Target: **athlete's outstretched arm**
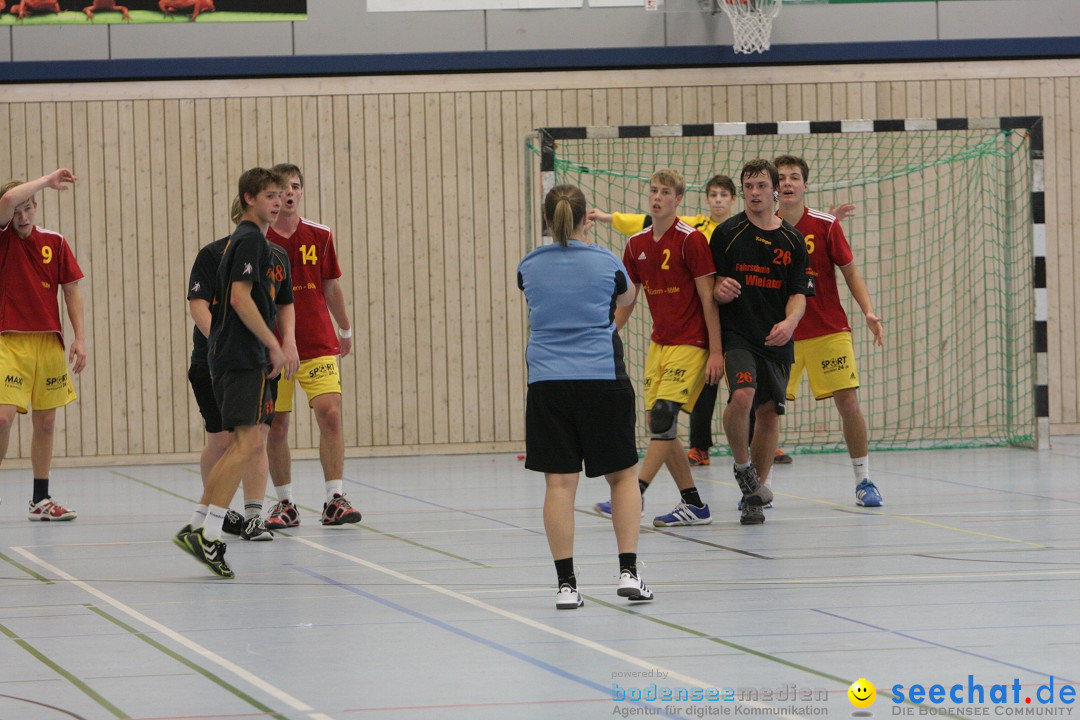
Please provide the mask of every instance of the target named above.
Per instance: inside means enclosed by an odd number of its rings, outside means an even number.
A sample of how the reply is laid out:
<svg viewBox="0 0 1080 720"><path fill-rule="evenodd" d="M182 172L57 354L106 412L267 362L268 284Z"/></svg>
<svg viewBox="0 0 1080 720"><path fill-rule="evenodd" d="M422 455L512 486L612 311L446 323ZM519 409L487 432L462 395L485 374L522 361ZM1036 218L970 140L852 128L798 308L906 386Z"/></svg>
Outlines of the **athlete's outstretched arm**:
<svg viewBox="0 0 1080 720"><path fill-rule="evenodd" d="M853 297L859 305L864 314L868 326L874 337L874 345L883 347L883 322L876 314L865 282L855 263L853 262L840 268L849 289Z"/></svg>
<svg viewBox="0 0 1080 720"><path fill-rule="evenodd" d="M49 174L16 186L7 191L0 199L0 227L5 226L11 221L16 207L29 200L40 190L48 187L58 190L66 190L65 185L74 183L77 179L68 168L59 168Z"/></svg>
<svg viewBox="0 0 1080 720"><path fill-rule="evenodd" d="M72 371L78 374L87 366L87 352L85 340L84 313L84 306L83 297L77 281L61 285L63 290L67 314L75 336L69 350L68 360L73 363Z"/></svg>

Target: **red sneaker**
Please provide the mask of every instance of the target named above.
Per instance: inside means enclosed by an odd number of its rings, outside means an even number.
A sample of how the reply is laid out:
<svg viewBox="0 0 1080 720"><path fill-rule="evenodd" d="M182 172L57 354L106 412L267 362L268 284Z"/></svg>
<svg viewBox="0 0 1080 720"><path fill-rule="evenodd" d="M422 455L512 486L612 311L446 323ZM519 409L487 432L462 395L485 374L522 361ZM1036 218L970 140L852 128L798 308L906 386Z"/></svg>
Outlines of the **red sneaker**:
<svg viewBox="0 0 1080 720"><path fill-rule="evenodd" d="M78 516L75 511L63 507L47 497L36 504L32 502L29 504L28 519L34 521L69 521L74 519Z"/></svg>
<svg viewBox="0 0 1080 720"><path fill-rule="evenodd" d="M273 530L277 530L299 526L298 510L292 502L288 500L279 500L271 509L263 524L268 529Z"/></svg>
<svg viewBox="0 0 1080 720"><path fill-rule="evenodd" d="M710 458L707 451L700 450L696 448L691 448L687 455L690 466L709 466L711 463Z"/></svg>
<svg viewBox="0 0 1080 720"><path fill-rule="evenodd" d="M321 521L323 525L340 525L348 523L358 523L361 519L361 513L351 506L349 502L343 495L335 494L333 500L324 505Z"/></svg>

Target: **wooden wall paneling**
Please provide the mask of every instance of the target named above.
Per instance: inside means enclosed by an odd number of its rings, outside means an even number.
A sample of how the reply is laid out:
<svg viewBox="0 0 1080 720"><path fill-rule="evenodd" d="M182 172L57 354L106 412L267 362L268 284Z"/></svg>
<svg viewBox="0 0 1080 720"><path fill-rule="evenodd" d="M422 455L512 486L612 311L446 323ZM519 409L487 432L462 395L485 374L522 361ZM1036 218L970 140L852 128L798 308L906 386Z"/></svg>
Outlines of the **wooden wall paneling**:
<svg viewBox="0 0 1080 720"><path fill-rule="evenodd" d="M1013 114L1011 111L1013 106L1011 99L1012 85L1010 79L1006 78L998 78L993 81L995 102L993 116L1003 116Z"/></svg>
<svg viewBox="0 0 1080 720"><path fill-rule="evenodd" d="M457 177L461 173L454 99L452 93L439 94L440 125L444 130L441 137L441 173L442 181L445 274L441 279L445 301L446 357L439 359L447 368L449 442L460 443L465 441L464 417L462 336L463 326L461 309L463 290L460 276L461 246L460 235L467 231L459 226L461 219Z"/></svg>
<svg viewBox="0 0 1080 720"><path fill-rule="evenodd" d="M784 97L783 106L789 118L791 119L804 120L808 116L803 107L803 94L801 85L791 83L781 86L784 93Z"/></svg>
<svg viewBox="0 0 1080 720"><path fill-rule="evenodd" d="M400 387L399 417L400 427L398 444L417 445L420 436L418 416L420 406L418 397L417 314L429 310L418 303L415 270L418 252L413 207L417 190L413 185L412 168L415 154L422 154L422 145L414 148L412 133L408 121L410 109L410 97L404 93L392 96L396 151L395 178L397 183L394 231L391 241L395 254L392 277L396 275L399 313L397 349L398 383Z"/></svg>
<svg viewBox="0 0 1080 720"><path fill-rule="evenodd" d="M24 140L27 136L27 126L26 122L27 104L23 103L13 104L9 105L9 137L13 139L10 145L10 156L11 160L10 175L11 179L24 180L34 179L29 177L27 163L27 147Z"/></svg>
<svg viewBox="0 0 1080 720"><path fill-rule="evenodd" d="M256 112L256 98L250 97L239 98L239 117L241 145L240 150L243 161L243 166L245 170L252 167L262 166L259 155L258 130L258 120Z"/></svg>
<svg viewBox="0 0 1080 720"><path fill-rule="evenodd" d="M271 125L271 145L270 154L274 164L285 162L291 162L289 151L289 126L288 99L280 96L270 98L269 116Z"/></svg>
<svg viewBox="0 0 1080 720"><path fill-rule="evenodd" d="M1061 422L1080 423L1079 395L1077 377L1080 363L1075 350L1080 332L1080 307L1077 290L1077 274L1080 270L1080 252L1077 248L1076 232L1080 225L1080 203L1075 199L1074 188L1080 187L1080 168L1076 162L1060 162L1059 168L1068 170L1068 176L1061 172L1056 189L1069 189L1058 194L1062 196L1062 205L1068 208L1068 215L1059 217L1058 281L1061 288L1057 320L1062 326L1063 342L1061 346L1062 359L1059 389L1062 395L1074 400L1062 407ZM1080 78L1069 78L1062 92L1067 98L1068 105L1057 105L1062 108L1068 107L1068 113L1060 113L1059 117L1068 116L1067 148L1065 146L1065 129L1060 127L1056 136L1063 146L1054 150L1058 158L1075 158L1074 150L1080 149Z"/></svg>
<svg viewBox="0 0 1080 720"><path fill-rule="evenodd" d="M966 80L964 86L966 101L965 111L969 117L982 116L979 84L977 80Z"/></svg>
<svg viewBox="0 0 1080 720"><path fill-rule="evenodd" d="M349 129L349 181L352 189L350 211L350 235L348 239L351 251L351 271L345 266L342 271L349 275L349 283L346 287L346 297L351 299L351 319L353 326L354 349L350 359L343 365L354 381L342 389L351 388L350 400L356 409L356 428L357 446L372 446L372 396L370 350L372 333L367 293L371 272L368 262L369 231L367 221L367 188L364 101L360 96L351 96L347 100Z"/></svg>
<svg viewBox="0 0 1080 720"><path fill-rule="evenodd" d="M484 168L488 180L484 193L477 198L482 200L480 211L486 231L480 243L488 249L486 265L480 265L478 276L486 278L485 293L477 302L486 316L490 361L485 368L488 379L485 389L492 404L490 440L503 439L508 435L513 418L511 414L510 396L514 393L513 386L507 391L509 357L514 349L508 344L506 270L514 246L515 232L507 223L509 196L523 197L524 179L514 183L504 174L517 165L508 162L507 151L520 157L523 135L508 134L504 122L504 111L509 109L499 102L499 93L481 93L474 100L474 116L485 118L481 144L477 146L478 164ZM526 125L539 120L542 116L536 112L525 117ZM511 132L518 128L514 125Z"/></svg>
<svg viewBox="0 0 1080 720"><path fill-rule="evenodd" d="M1009 104L1008 115L1017 116L1022 116L1027 114L1031 107L1037 107L1037 105L1027 105L1028 98L1027 91L1030 81L1020 78L1012 78L1008 80L1009 86Z"/></svg>
<svg viewBox="0 0 1080 720"><path fill-rule="evenodd" d="M648 122L651 124L667 124L671 122L671 111L679 106L673 103L669 104L669 96L676 90L667 87L652 88L649 99L650 101L650 118Z"/></svg>
<svg viewBox="0 0 1080 720"><path fill-rule="evenodd" d="M138 213L138 198L136 179L133 103L129 99L115 102L116 131L118 150L117 157L116 184L111 186L108 200L116 210L112 242L121 250L114 269L120 270L120 303L110 309L113 321L124 325L124 367L127 390L126 412L128 428L128 451L134 454L159 453L156 432L148 444L144 416L159 412L156 406L144 407L142 390L143 352L138 320L141 301L139 282L137 217ZM186 403L178 402L178 406L186 412Z"/></svg>
<svg viewBox="0 0 1080 720"><path fill-rule="evenodd" d="M801 119L792 115L789 110L787 102L787 94L786 87L782 85L776 85L769 88L770 104L774 119L778 121Z"/></svg>
<svg viewBox="0 0 1080 720"><path fill-rule="evenodd" d="M923 94L928 97L932 97L934 105L932 117L953 117L951 110L951 86L948 80L937 80L930 83L930 88Z"/></svg>
<svg viewBox="0 0 1080 720"><path fill-rule="evenodd" d="M758 87L753 85L746 85L741 88L743 114L742 119L748 122L758 122L769 118L771 114L770 109L762 104L759 99Z"/></svg>
<svg viewBox="0 0 1080 720"><path fill-rule="evenodd" d="M995 91L995 81L992 79L983 79L978 81L979 85L980 101L979 116L995 116L999 114L996 109L998 105L997 98Z"/></svg>
<svg viewBox="0 0 1080 720"><path fill-rule="evenodd" d="M432 372L431 410L433 427L433 443L447 443L451 441L450 386L448 367L447 288L453 286L448 281L448 263L447 259L448 225L444 217L448 206L444 193L447 182L444 168L453 168L452 152L448 157L442 119L442 103L438 93L429 93L424 96L424 121L425 125L427 182L423 185L427 210L427 249L429 260L429 286L432 299L429 312L431 323L431 343L426 356Z"/></svg>
<svg viewBox="0 0 1080 720"><path fill-rule="evenodd" d="M394 113L394 96L381 94L377 99L380 163L379 212L381 232L378 238L378 252L381 269L381 304L382 310L377 332L381 333L383 339L382 372L386 398L384 411L385 445L399 445L402 441L402 409L403 395L401 359L402 343L400 300L398 285L400 260L398 239L386 229L396 228L401 210L397 193L398 152Z"/></svg>
<svg viewBox="0 0 1080 720"><path fill-rule="evenodd" d="M159 453L170 442L160 433L154 322L156 294L163 291L156 287L153 280L154 256L153 218L155 206L152 195L149 101L140 100L132 102L129 123L132 149L131 169L129 190L133 203L130 211L133 225L134 243L129 253L136 265L135 274L124 280L136 291L137 298L127 315L128 323L132 325L130 341L137 345L138 382L134 387L138 388L143 412L139 420L145 452ZM192 426L190 404L177 399L187 410L188 420L186 433L183 427L175 429L178 435L183 433L188 442L181 443L185 448L195 447ZM182 309L187 310L185 301ZM189 253L190 260L195 256Z"/></svg>
<svg viewBox="0 0 1080 720"><path fill-rule="evenodd" d="M383 260L384 232L385 225L382 216L382 192L375 178L382 178L382 146L378 97L366 96L364 100L365 170L367 202L367 263L366 302L370 315L370 322L368 362L371 375L372 446L382 446L387 444L388 433L386 407L388 402L386 365L387 357L385 330L385 280Z"/></svg>
<svg viewBox="0 0 1080 720"><path fill-rule="evenodd" d="M190 335L193 324L186 306L187 281L194 254L193 249L214 239L209 237L202 241L207 228L203 222L199 191L202 183L199 171L201 140L201 129L197 123L196 100L184 99L177 104L176 111L179 122L178 146L179 152L179 166L176 173L170 173L169 183L173 190L171 196L180 204L182 217L178 224L169 226L168 285L155 288L155 292L167 293L168 317L173 329L169 368L169 382L163 389L170 394L170 406L161 407L161 416L172 416L168 433L164 436L165 446L176 452L188 451L189 447L185 441L190 435L190 427L193 405L186 373L191 343ZM206 209L228 216L230 198L219 209L212 204Z"/></svg>
<svg viewBox="0 0 1080 720"><path fill-rule="evenodd" d="M113 387L114 368L123 365L120 346L112 347L114 339L110 332L110 256L105 214L104 153L101 102L90 102L85 104L84 126L76 131L77 143L89 143L88 156L85 174L89 188L88 222L83 226L92 239L93 249L90 261L91 272L86 272L92 292L84 292L93 328L92 339L87 339L94 345L93 356L97 402L97 421L101 431L99 435L99 454L110 455L117 451L116 434L118 423L114 423L117 393Z"/></svg>
<svg viewBox="0 0 1080 720"><path fill-rule="evenodd" d="M422 445L435 443L434 416L434 380L431 356L433 347L435 300L432 296L431 278L433 271L431 248L438 226L430 222L430 191L433 177L429 169L430 143L426 134L428 122L424 95L413 93L408 96L408 118L411 149L411 174L412 196L408 213L412 228L412 260L410 264L415 292L415 350L416 442Z"/></svg>
<svg viewBox="0 0 1080 720"><path fill-rule="evenodd" d="M279 162L275 155L274 132L273 103L272 99L268 97L260 97L255 99L254 115L255 119L255 132L257 140L257 150L254 163L261 167L270 168Z"/></svg>
<svg viewBox="0 0 1080 720"><path fill-rule="evenodd" d="M58 441L56 457L79 457L86 454L83 439L84 430L82 400L82 378L72 374L72 380L80 397L75 404L67 407L63 412L63 425L64 442L62 454ZM64 102L54 104L54 133L56 145L56 155L52 160L50 171L56 167L65 166L70 168L80 177L74 166L74 160L70 103ZM81 245L76 237L75 206L77 193L73 189L59 194L58 201L59 210L57 227L65 236L80 263ZM74 332L69 330L65 334L65 340L69 343L74 340ZM65 306L61 312L67 329L71 327L66 318L68 314ZM81 281L79 287L84 296L87 291L87 283ZM84 333L87 319L84 312ZM5 114L0 110L0 122Z"/></svg>
<svg viewBox="0 0 1080 720"><path fill-rule="evenodd" d="M237 178L230 173L228 158L228 133L224 98L212 98L207 101L209 118L207 131L210 145L210 171L209 180L212 192L212 198L210 202L210 211L213 217L213 231L210 238L206 239L204 243L231 233L233 225L229 217L232 202L237 193Z"/></svg>
<svg viewBox="0 0 1080 720"><path fill-rule="evenodd" d="M335 195L334 206L335 210L331 224L334 234L335 246L342 275L339 282L345 297L347 314L354 325L356 307L352 296L358 281L352 270L354 255L352 221L352 185L350 155L351 150L349 104L349 98L343 95L333 96L331 107L334 149L332 160L333 168L333 184L326 189ZM342 386L342 423L345 447L357 446L357 410L355 402L349 399L355 397L355 352L339 360ZM354 332L353 341L354 347L362 341Z"/></svg>
<svg viewBox="0 0 1080 720"><path fill-rule="evenodd" d="M458 236L458 262L455 268L459 278L460 318L459 351L461 356L460 369L464 418L464 442L476 442L480 439L479 424L479 387L477 347L478 343L476 283L477 276L475 215L476 197L474 190L475 176L470 107L467 93L454 93L454 119L457 142L456 165L454 169L457 180L457 200L461 218ZM507 101L512 102L514 95L507 92Z"/></svg>
<svg viewBox="0 0 1080 720"><path fill-rule="evenodd" d="M11 121L11 115L14 111L14 104L0 103L0 151L0 182L5 183L15 178L12 167L12 157L14 153L15 143L10 131Z"/></svg>
<svg viewBox="0 0 1080 720"><path fill-rule="evenodd" d="M190 348L190 341L185 335L191 325L181 299L186 297L186 283L190 260L183 256L184 238L194 231L188 218L195 201L195 197L185 197L193 182L185 178L190 163L183 155L193 144L190 134L195 129L184 126L194 121L180 100L168 100L157 110L160 115L151 110L151 128L159 124L162 129L153 142L161 144L163 150L154 169L154 183L164 191L154 197L157 214L154 232L155 242L154 265L154 308L157 331L156 355L157 359L157 405L159 409L159 433L166 451L173 452L177 446L177 437L189 436L190 406L176 402L178 392L189 393L179 369ZM183 275L183 285L178 285L177 276Z"/></svg>
<svg viewBox="0 0 1080 720"><path fill-rule="evenodd" d="M475 287L473 296L475 345L477 440L488 441L494 438L499 425L504 424L505 412L492 411L492 406L499 407L500 395L504 395L504 386L495 382L495 368L499 365L494 356L505 352L505 348L495 342L495 305L499 300L494 288L499 287L501 278L491 276L491 262L495 246L506 243L505 229L494 226L490 199L501 195L498 178L502 175L502 163L488 166L489 145L497 141L499 123L486 116L485 93L469 93L465 99L468 104L469 131L471 135L471 165L474 192L470 203L473 249L471 264ZM562 108L574 116L576 124L576 108L568 102ZM528 93L540 97L540 93Z"/></svg>
<svg viewBox="0 0 1080 720"><path fill-rule="evenodd" d="M506 348L506 360L509 376L500 370L498 377L502 380L507 398L508 436L504 428L494 439L501 440L524 440L525 395L524 354L526 342L526 325L523 293L517 288L516 269L526 250L523 188L525 184L520 153L516 145L531 127L526 109L526 98L519 91L516 114L509 105L503 105L500 136L504 171L502 228L504 236L511 240L497 251L502 257L501 265L496 262L499 258L493 257L493 268L498 282L492 287L504 289L492 322L498 327L505 328L505 337L497 335L492 340Z"/></svg>
<svg viewBox="0 0 1080 720"><path fill-rule="evenodd" d="M198 229L194 236L184 239L184 258L188 275L198 253L203 246L225 236L231 235L232 228L231 211L232 200L236 193L235 187L228 191L228 180L225 176L216 181L225 191L219 195L215 193L215 174L218 163L215 152L213 109L212 101L205 99L196 99L194 110L196 132L195 143L197 184L192 193L197 199ZM205 430L198 406L188 384L184 387L188 405L189 447L192 451L200 450L204 444ZM186 307L186 299L189 288L185 283L183 294L185 309L185 341L183 350L188 365L193 341L194 324Z"/></svg>
<svg viewBox="0 0 1080 720"><path fill-rule="evenodd" d="M82 454L87 457L102 454L99 443L99 435L108 431L100 424L96 377L98 372L107 372L108 354L97 347L97 333L95 324L94 284L98 279L93 275L95 243L90 228L90 192L94 184L89 172L89 150L85 141L86 123L86 102L76 102L65 105L60 117L60 132L71 169L79 179L70 191L73 207L70 223L64 227L70 228L69 239L85 277L80 283L84 304L84 320L88 362L87 367L75 382L78 398L76 402L82 430Z"/></svg>

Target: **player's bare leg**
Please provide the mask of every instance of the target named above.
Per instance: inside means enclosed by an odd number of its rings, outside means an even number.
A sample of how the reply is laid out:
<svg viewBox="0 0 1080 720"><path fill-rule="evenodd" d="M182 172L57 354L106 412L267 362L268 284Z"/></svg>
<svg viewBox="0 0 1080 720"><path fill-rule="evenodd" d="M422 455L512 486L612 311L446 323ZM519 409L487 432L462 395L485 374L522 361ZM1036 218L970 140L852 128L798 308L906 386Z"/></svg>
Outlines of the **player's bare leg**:
<svg viewBox="0 0 1080 720"><path fill-rule="evenodd" d="M289 445L289 435L291 412L276 412L267 439L267 451L269 471L274 486L278 487L291 484L291 451Z"/></svg>
<svg viewBox="0 0 1080 720"><path fill-rule="evenodd" d="M31 462L35 478L49 478L54 445L56 412L54 408L49 410L32 410Z"/></svg>
<svg viewBox="0 0 1080 720"><path fill-rule="evenodd" d="M341 412L341 393L328 393L314 398L312 405L320 434L320 459L324 474L324 480L329 481L343 478L344 470L344 442Z"/></svg>
<svg viewBox="0 0 1080 720"><path fill-rule="evenodd" d="M17 415L17 408L13 405L0 405L0 464L5 459L9 444L11 431Z"/></svg>
<svg viewBox="0 0 1080 720"><path fill-rule="evenodd" d="M850 388L835 392L834 400L841 415L845 439L851 460L856 484L855 492L857 505L867 507L878 507L884 503L879 490L869 477L868 435L865 419L858 403L856 389Z"/></svg>

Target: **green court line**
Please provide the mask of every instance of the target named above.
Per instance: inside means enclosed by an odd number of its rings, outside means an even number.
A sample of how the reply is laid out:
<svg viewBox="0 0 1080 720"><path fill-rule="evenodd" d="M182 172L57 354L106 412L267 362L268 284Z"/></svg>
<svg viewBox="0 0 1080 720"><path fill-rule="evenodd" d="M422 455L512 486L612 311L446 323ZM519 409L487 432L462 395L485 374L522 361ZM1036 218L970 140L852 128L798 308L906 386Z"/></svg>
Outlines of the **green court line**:
<svg viewBox="0 0 1080 720"><path fill-rule="evenodd" d="M33 570L2 553L0 553L0 559L8 563L29 575L33 578L40 581L45 584L55 584L55 582L41 575Z"/></svg>
<svg viewBox="0 0 1080 720"><path fill-rule="evenodd" d="M392 539L432 552L482 568L490 569L492 566L402 537L386 531L382 531L367 524L355 524L356 529L361 528ZM109 470L111 473L179 499L194 503L197 500L169 491L145 480L114 470ZM300 505L296 507L315 514L321 514L322 510ZM281 534L288 536L287 532Z"/></svg>
<svg viewBox="0 0 1080 720"><path fill-rule="evenodd" d="M0 632L9 638L52 670L63 677L102 707L118 718L127 719L131 717L112 704L77 677L64 669L5 626L0 623Z"/></svg>
<svg viewBox="0 0 1080 720"><path fill-rule="evenodd" d="M91 604L83 604L87 609L140 639L161 652L192 670L200 674L223 689L275 720L288 720L287 717L267 706L203 667L176 652L150 637L143 632L127 624L98 607Z"/></svg>

